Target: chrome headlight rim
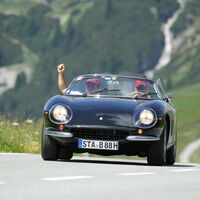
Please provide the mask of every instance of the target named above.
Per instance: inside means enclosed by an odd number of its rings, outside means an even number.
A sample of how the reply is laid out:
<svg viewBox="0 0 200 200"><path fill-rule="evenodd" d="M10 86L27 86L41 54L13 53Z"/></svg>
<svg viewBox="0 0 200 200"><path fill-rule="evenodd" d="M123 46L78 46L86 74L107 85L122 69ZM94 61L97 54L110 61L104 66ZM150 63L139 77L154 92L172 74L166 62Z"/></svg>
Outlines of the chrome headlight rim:
<svg viewBox="0 0 200 200"><path fill-rule="evenodd" d="M73 118L73 113L71 108L69 106L62 104L54 104L56 105L52 106L49 112L49 117L50 121L56 124L60 124L58 125L63 124L67 124L70 120L71 122L72 116ZM53 115L53 112L57 106L61 106L65 108L69 113L69 117L64 121L60 121L55 119Z"/></svg>
<svg viewBox="0 0 200 200"><path fill-rule="evenodd" d="M150 128L154 126L157 122L157 116L154 110L150 108L146 108L142 109L139 113L138 119L139 125L140 128ZM144 111L150 111L153 116L153 118L151 122L147 124L146 124L142 122L140 117L141 117L142 112L146 112Z"/></svg>

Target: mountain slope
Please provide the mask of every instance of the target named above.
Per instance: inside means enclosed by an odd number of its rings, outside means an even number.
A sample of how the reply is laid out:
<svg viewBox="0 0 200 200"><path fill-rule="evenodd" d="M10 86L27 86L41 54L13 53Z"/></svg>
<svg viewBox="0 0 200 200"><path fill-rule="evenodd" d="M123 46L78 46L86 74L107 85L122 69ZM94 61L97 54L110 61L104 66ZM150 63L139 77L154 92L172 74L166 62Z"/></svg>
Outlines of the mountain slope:
<svg viewBox="0 0 200 200"><path fill-rule="evenodd" d="M25 113L25 115L40 116L42 108L46 100L52 95L58 93L57 84L57 76L55 67L60 63L64 63L68 65L67 78L69 80L75 75L83 73L95 73L102 72L119 73L120 71L143 72L147 69L151 68L155 65L163 47L164 39L160 29L161 23L165 22L173 13L178 7L178 3L173 0L162 1L156 0L141 0L143 1L131 0L124 1L118 0L96 0L76 1L70 0L66 1L62 0L56 1L41 1L47 3L33 3L38 1L29 1L27 8L24 0L19 1L14 1L16 9L16 14L9 14L5 11L13 11L12 1L6 4L7 1L3 1L4 10L0 10L0 34L4 34L9 38L11 38L26 46L35 58L40 58L31 66L33 73L29 82L24 79L22 74L17 79L16 87L9 90L0 96L0 111L4 113L11 112ZM25 61L19 61L24 63Z"/></svg>
<svg viewBox="0 0 200 200"><path fill-rule="evenodd" d="M200 7L200 1L196 0L188 0L185 7L184 11L179 18L172 28L175 38L173 45L173 54L171 62L165 67L156 73L156 77L161 77L164 81L168 88L177 88L186 85L194 84L200 82L200 69L199 65L200 61L200 11L199 13Z"/></svg>

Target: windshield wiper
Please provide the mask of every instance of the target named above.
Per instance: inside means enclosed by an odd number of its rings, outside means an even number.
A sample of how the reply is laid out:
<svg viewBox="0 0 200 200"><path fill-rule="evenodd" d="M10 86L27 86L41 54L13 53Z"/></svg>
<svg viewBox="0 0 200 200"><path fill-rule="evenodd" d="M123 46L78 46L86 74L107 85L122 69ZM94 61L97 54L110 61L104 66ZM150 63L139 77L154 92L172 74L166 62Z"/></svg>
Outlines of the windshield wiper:
<svg viewBox="0 0 200 200"><path fill-rule="evenodd" d="M102 88L104 89L100 89L89 92L83 93L82 96L87 96L89 94L98 93L99 92L103 92L116 91L121 91L118 89L114 89Z"/></svg>

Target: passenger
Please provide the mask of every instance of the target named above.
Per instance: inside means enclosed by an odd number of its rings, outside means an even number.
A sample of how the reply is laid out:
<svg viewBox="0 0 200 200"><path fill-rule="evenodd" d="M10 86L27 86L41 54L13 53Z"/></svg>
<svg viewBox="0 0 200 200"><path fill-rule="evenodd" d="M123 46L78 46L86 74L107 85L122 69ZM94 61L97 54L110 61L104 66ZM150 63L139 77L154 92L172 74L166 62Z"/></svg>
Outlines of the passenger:
<svg viewBox="0 0 200 200"><path fill-rule="evenodd" d="M147 83L148 82L137 80L135 82L135 93L137 93L146 94L148 91L148 87Z"/></svg>
<svg viewBox="0 0 200 200"><path fill-rule="evenodd" d="M58 76L58 85L61 92L62 93L64 94L65 90L66 92L67 86L67 85L64 78L64 74L65 68L66 68L64 64L61 64L57 66Z"/></svg>

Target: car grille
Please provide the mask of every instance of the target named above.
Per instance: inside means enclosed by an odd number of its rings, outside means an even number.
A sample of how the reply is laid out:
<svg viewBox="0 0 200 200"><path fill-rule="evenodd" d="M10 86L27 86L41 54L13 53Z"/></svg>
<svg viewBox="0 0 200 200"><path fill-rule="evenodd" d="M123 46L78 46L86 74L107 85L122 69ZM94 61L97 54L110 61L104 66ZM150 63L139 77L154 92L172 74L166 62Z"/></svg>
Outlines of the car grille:
<svg viewBox="0 0 200 200"><path fill-rule="evenodd" d="M79 138L86 139L109 140L121 140L126 139L126 138L129 134L129 132L127 131L112 130L98 129L89 129L78 128L70 130L71 133L73 133L74 137Z"/></svg>

